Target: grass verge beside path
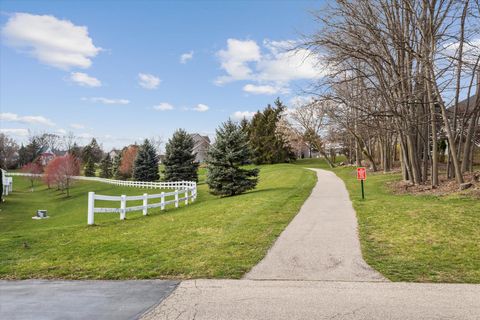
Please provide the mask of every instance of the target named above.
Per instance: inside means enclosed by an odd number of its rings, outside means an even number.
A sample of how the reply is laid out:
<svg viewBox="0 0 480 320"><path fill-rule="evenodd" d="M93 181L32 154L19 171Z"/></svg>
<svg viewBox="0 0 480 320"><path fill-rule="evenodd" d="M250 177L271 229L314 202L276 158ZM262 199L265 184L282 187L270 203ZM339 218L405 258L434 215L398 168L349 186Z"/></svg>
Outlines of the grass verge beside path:
<svg viewBox="0 0 480 320"><path fill-rule="evenodd" d="M176 209L171 208L165 212L151 210L151 215L143 217L141 212L127 213L127 221L119 221L119 214L99 214L95 216L96 226L86 226L87 192L94 191L100 194L115 195L123 194L132 195L144 194L145 190L115 186L87 181L79 181L72 189L70 198L40 185L30 193L28 183L23 177L14 177L14 191L0 207L0 278L7 279L42 278L89 279L193 278L239 278L261 260L273 242L299 210L316 182L315 174L294 165L282 164L261 167L260 182L257 189L242 195L228 198L220 198L210 195L205 184L199 184L199 196L194 204ZM31 220L37 209L48 209L51 218L43 220ZM150 194L159 190L148 190Z"/></svg>
<svg viewBox="0 0 480 320"><path fill-rule="evenodd" d="M358 217L360 238L363 256L366 262L392 281L468 283L480 283L480 199L458 195L453 195L440 197L420 195L394 195L385 185L390 181L401 179L398 174L369 173L365 186L366 200L361 199L360 183L356 180L355 167L332 169L345 182ZM298 160L297 165L327 169L328 167L322 160Z"/></svg>

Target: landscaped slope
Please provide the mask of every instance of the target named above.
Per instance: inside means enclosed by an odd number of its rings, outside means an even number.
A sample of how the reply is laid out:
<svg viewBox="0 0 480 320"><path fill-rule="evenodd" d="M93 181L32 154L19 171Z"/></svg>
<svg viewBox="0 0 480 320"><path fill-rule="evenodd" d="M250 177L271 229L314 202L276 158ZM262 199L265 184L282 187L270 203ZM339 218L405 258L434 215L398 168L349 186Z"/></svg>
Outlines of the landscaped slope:
<svg viewBox="0 0 480 320"><path fill-rule="evenodd" d="M209 194L206 185L199 184L199 196L195 204L162 212L153 209L150 216L143 217L141 212L127 213L127 221L119 221L118 214L100 214L95 217L96 226L86 226L87 191L113 195L124 194L131 195L142 194L145 189L121 188L104 184L80 181L73 187L71 198L66 198L56 190L49 190L44 186L38 186L32 194L26 179L14 177L14 192L0 207L0 278L63 278L74 279L179 278L239 278L262 258L275 239L298 211L315 183L315 174L298 166L286 165L261 166L260 181L257 189L242 195L228 198L219 198ZM52 218L44 220L31 220L37 209L47 209ZM147 190L153 194L159 190Z"/></svg>
<svg viewBox="0 0 480 320"><path fill-rule="evenodd" d="M365 184L366 200L361 199L360 183L356 179L354 167L332 169L345 182L358 217L360 238L363 256L367 263L392 281L435 282L453 282L480 283L480 199L464 196L460 194L448 196L402 195L393 194L387 186L388 182L401 179L400 174L369 173ZM299 166L328 168L323 161L316 159L296 162Z"/></svg>

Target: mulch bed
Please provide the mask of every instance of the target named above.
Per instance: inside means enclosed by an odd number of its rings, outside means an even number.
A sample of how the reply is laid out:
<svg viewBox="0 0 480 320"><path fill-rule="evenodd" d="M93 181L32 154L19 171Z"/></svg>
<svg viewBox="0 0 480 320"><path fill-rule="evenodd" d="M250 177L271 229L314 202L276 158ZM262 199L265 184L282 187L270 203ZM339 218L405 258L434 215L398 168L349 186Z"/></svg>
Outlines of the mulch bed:
<svg viewBox="0 0 480 320"><path fill-rule="evenodd" d="M480 198L480 171L473 171L475 172L464 173L464 179L465 183L472 183L472 186L465 190L461 190L455 179L449 179L444 175L439 176L439 186L435 188L428 184L420 185L413 185L404 181L398 181L387 183L388 187L396 194L426 195L444 196L447 195L456 194L472 196Z"/></svg>

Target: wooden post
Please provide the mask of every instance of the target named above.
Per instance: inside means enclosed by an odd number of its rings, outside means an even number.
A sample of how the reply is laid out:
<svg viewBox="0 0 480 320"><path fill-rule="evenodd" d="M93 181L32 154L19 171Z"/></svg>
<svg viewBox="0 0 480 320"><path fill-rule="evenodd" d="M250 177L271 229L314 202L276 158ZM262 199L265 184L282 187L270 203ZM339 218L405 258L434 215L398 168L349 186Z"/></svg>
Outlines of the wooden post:
<svg viewBox="0 0 480 320"><path fill-rule="evenodd" d="M166 193L162 192L161 193L161 210L164 210L165 208L165 196L164 194Z"/></svg>
<svg viewBox="0 0 480 320"><path fill-rule="evenodd" d="M178 199L179 199L178 193L178 189L176 189L175 192L175 208L178 208L179 203Z"/></svg>
<svg viewBox="0 0 480 320"><path fill-rule="evenodd" d="M186 188L184 189L185 199L185 205L188 205L188 198L189 200L188 195L188 188Z"/></svg>
<svg viewBox="0 0 480 320"><path fill-rule="evenodd" d="M147 214L148 199L148 195L149 194L145 193L143 195L143 215L146 216Z"/></svg>
<svg viewBox="0 0 480 320"><path fill-rule="evenodd" d="M87 220L88 225L93 225L94 223L94 209L95 193L93 192L89 192L88 195L88 216Z"/></svg>
<svg viewBox="0 0 480 320"><path fill-rule="evenodd" d="M125 220L126 216L126 195L121 195L121 199L120 216L120 220Z"/></svg>

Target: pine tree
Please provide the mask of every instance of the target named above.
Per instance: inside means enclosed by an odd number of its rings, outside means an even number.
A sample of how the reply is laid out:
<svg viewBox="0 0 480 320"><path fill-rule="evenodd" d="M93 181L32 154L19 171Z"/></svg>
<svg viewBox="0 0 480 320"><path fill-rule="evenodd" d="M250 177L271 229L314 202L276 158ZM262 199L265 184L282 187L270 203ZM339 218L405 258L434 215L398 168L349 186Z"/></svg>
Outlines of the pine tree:
<svg viewBox="0 0 480 320"><path fill-rule="evenodd" d="M82 159L86 164L90 158L92 160L94 164L99 162L102 158L103 152L101 148L98 144L95 138L92 138L91 142L83 148L82 153Z"/></svg>
<svg viewBox="0 0 480 320"><path fill-rule="evenodd" d="M248 190L254 189L258 181L259 169L246 169L239 167L248 160L249 154L249 150L247 138L240 126L229 120L216 130L216 141L210 148L208 153L207 168L208 172L207 177L207 183L212 193L217 195L230 196L243 193Z"/></svg>
<svg viewBox="0 0 480 320"><path fill-rule="evenodd" d="M111 178L113 174L112 171L112 161L109 153L107 153L107 154L101 162L100 167L100 177L105 178Z"/></svg>
<svg viewBox="0 0 480 320"><path fill-rule="evenodd" d="M165 181L198 181L198 174L197 172L199 163L195 162L195 155L193 152L194 142L192 137L183 129L178 129L173 135L166 145L166 150L164 163L165 167Z"/></svg>
<svg viewBox="0 0 480 320"><path fill-rule="evenodd" d="M268 163L272 164L273 163L285 162L295 158L291 149L281 135L278 134L277 129L282 114L286 108L278 98L275 102L275 106L268 105L262 112L257 112L252 119L249 128L249 140L253 155L252 154L253 162L257 164Z"/></svg>
<svg viewBox="0 0 480 320"><path fill-rule="evenodd" d="M155 149L148 139L145 139L144 143L140 148L135 159L134 166L133 176L135 180L140 181L156 181L159 179L158 160Z"/></svg>
<svg viewBox="0 0 480 320"><path fill-rule="evenodd" d="M84 175L88 177L94 177L95 175L95 164L92 158L88 158L88 159L85 165L84 171Z"/></svg>
<svg viewBox="0 0 480 320"><path fill-rule="evenodd" d="M75 141L73 145L68 152L70 154L76 158L77 159L81 159L82 155L82 150L80 146L79 146Z"/></svg>
<svg viewBox="0 0 480 320"><path fill-rule="evenodd" d="M112 174L115 180L116 179L121 179L121 174L119 170L119 169L121 162L121 158L122 152L120 152L114 157L112 165Z"/></svg>
<svg viewBox="0 0 480 320"><path fill-rule="evenodd" d="M27 164L30 159L29 158L27 149L22 143L21 146L18 152L18 166L21 167L26 164Z"/></svg>

